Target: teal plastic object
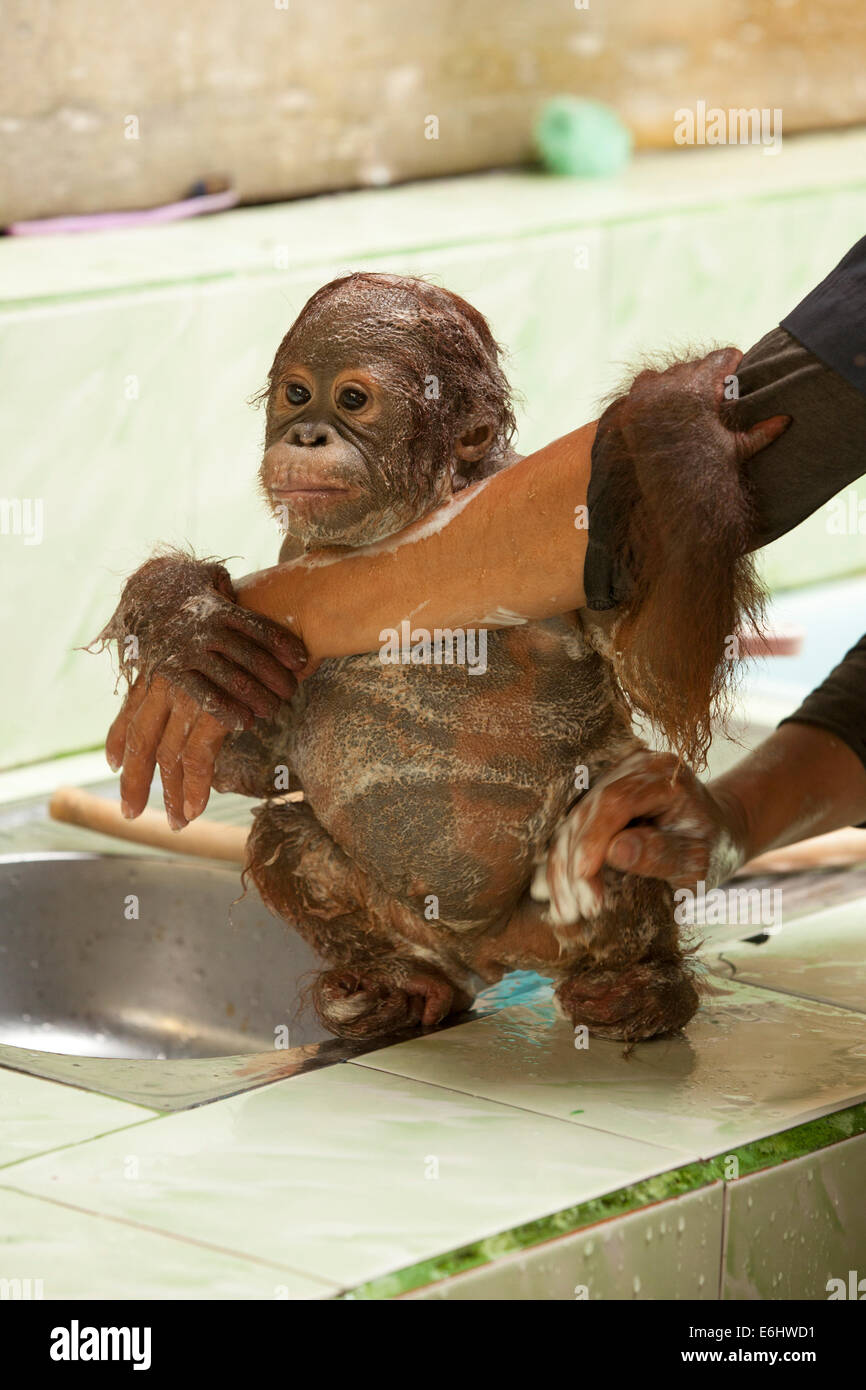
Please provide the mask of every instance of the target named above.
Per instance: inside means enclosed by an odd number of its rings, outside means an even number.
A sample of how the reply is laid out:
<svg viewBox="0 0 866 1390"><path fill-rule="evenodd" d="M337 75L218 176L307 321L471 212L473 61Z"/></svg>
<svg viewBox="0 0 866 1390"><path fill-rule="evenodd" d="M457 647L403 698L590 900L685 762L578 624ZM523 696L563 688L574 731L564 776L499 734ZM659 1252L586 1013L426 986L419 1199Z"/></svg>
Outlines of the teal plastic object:
<svg viewBox="0 0 866 1390"><path fill-rule="evenodd" d="M545 105L535 127L535 143L544 167L555 174L585 177L595 177L617 173L629 162L633 142L631 133L613 109L599 102L567 96L557 96Z"/></svg>

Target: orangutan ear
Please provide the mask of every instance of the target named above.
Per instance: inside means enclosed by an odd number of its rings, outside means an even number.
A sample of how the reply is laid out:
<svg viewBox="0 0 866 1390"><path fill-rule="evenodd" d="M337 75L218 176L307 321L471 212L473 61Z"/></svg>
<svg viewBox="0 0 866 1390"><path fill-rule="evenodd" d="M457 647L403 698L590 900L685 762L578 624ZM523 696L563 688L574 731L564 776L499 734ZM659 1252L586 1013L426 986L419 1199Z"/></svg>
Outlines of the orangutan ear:
<svg viewBox="0 0 866 1390"><path fill-rule="evenodd" d="M489 452L494 440L494 426L488 422L475 423L467 429L458 437L455 448L456 457L464 462L478 462Z"/></svg>

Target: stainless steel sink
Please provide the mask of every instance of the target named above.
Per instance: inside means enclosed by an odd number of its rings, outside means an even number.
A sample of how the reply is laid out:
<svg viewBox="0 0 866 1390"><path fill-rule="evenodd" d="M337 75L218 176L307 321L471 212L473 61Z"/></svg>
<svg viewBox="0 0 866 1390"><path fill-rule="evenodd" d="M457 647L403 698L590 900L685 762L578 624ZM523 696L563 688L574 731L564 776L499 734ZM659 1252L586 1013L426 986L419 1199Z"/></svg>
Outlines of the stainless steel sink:
<svg viewBox="0 0 866 1390"><path fill-rule="evenodd" d="M337 1042L321 1027L305 998L304 982L321 965L301 937L270 915L252 888L242 899L238 870L211 864L141 856L74 853L0 856L0 1064L164 1109L182 1108L368 1051L371 1047Z"/></svg>

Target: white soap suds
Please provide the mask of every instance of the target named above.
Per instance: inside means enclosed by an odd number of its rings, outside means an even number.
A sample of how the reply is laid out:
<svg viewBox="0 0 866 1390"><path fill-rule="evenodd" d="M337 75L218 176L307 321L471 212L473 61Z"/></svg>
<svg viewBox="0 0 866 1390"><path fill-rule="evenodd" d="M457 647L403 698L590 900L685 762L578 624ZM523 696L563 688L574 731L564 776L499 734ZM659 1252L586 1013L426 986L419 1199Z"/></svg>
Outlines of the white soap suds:
<svg viewBox="0 0 866 1390"><path fill-rule="evenodd" d="M476 620L478 625L492 624L501 627L508 627L526 624L530 619L525 616L504 608L495 608L492 613Z"/></svg>
<svg viewBox="0 0 866 1390"><path fill-rule="evenodd" d="M207 616L215 610L219 608L224 600L213 590L208 590L187 599L182 605L183 611L195 617L202 618Z"/></svg>
<svg viewBox="0 0 866 1390"><path fill-rule="evenodd" d="M315 556L305 555L280 568L299 567L309 569L329 566L350 557L371 557L394 553L403 546L425 539L442 531L492 480L488 476L469 489L452 498L429 514L422 524L417 522L378 541L346 551L340 550Z"/></svg>

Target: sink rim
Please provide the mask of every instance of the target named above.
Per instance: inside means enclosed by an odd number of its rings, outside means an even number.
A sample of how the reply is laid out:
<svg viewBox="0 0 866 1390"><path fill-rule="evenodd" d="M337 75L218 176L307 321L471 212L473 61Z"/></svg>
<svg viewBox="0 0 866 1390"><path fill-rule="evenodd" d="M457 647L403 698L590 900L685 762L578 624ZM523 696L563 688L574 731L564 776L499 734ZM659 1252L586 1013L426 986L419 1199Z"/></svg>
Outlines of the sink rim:
<svg viewBox="0 0 866 1390"><path fill-rule="evenodd" d="M290 1048L202 1057L113 1057L46 1051L0 1042L0 1068L59 1083L158 1110L172 1111L196 1107L274 1082L298 1076L478 1019L480 1013L468 1011L453 1015L436 1027L420 1031L416 1026L366 1042L332 1037ZM241 869L224 861L162 853L132 854L121 849L117 852L85 850L29 851L0 854L0 866L40 862L127 860L133 864L153 863L193 870L219 870L224 877L237 877Z"/></svg>

